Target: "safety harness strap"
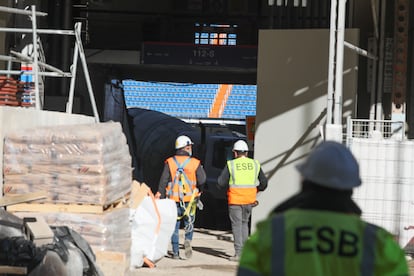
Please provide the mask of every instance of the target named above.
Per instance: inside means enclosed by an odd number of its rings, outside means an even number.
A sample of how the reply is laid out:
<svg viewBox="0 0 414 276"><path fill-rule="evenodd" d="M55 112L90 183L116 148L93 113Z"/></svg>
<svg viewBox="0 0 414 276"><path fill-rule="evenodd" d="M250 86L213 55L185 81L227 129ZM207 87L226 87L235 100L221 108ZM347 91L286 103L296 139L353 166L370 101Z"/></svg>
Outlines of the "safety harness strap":
<svg viewBox="0 0 414 276"><path fill-rule="evenodd" d="M195 189L194 193L193 193L191 198L186 208L184 204L183 206L180 201L180 206L183 208L185 208L184 212L182 215L182 216L177 217L177 220L181 220L183 218L187 216L191 216L195 215L196 211L197 204L196 200L196 196L198 189Z"/></svg>
<svg viewBox="0 0 414 276"><path fill-rule="evenodd" d="M178 186L180 200L182 200L184 196L183 189L183 184L181 180L181 176L183 176L186 183L192 184L189 180L187 176L184 171L185 166L191 161L191 157L188 157L181 165L178 161L174 155L173 158L174 161L177 166L177 170L173 180L171 189L169 191L169 196L173 193L174 187L178 182L179 188ZM192 192L192 188L190 184L189 186L188 184L191 193Z"/></svg>

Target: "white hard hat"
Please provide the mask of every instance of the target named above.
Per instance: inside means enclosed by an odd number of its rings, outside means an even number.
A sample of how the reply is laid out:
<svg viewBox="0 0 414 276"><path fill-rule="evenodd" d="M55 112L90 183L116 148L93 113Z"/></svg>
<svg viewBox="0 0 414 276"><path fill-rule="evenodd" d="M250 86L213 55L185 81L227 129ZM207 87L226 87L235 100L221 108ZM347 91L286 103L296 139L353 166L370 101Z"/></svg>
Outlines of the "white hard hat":
<svg viewBox="0 0 414 276"><path fill-rule="evenodd" d="M331 141L325 141L318 145L311 153L305 162L296 166L297 169L305 180L309 180L315 184L334 189L343 190L351 190L355 187L361 185L361 181L359 171L359 165L352 153L347 147L337 142Z"/></svg>
<svg viewBox="0 0 414 276"><path fill-rule="evenodd" d="M233 151L247 152L248 150L248 146L246 142L242 140L239 140L235 142L233 146Z"/></svg>
<svg viewBox="0 0 414 276"><path fill-rule="evenodd" d="M184 147L189 145L193 145L193 143L189 137L184 135L180 135L182 136L177 137L175 144L175 149L180 149Z"/></svg>

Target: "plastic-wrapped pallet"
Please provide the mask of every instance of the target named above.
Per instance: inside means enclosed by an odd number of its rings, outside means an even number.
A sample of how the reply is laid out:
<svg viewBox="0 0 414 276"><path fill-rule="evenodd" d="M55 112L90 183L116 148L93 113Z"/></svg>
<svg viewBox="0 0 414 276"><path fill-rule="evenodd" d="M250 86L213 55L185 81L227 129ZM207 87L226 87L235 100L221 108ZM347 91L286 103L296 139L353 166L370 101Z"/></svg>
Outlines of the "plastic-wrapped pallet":
<svg viewBox="0 0 414 276"><path fill-rule="evenodd" d="M129 208L123 207L111 209L99 214L85 213L53 212L14 212L19 217L43 217L50 226L67 226L80 234L91 247L96 257L96 263L105 275L129 275L130 258L131 250L131 227L128 218L130 212Z"/></svg>
<svg viewBox="0 0 414 276"><path fill-rule="evenodd" d="M131 228L129 220L130 212L130 208L115 208L100 214L77 213L59 212L42 212L38 213L28 212L15 212L14 214L21 218L25 217L42 216L49 225L58 226L67 226L79 233L89 244L94 250L124 252L129 255L131 245Z"/></svg>
<svg viewBox="0 0 414 276"><path fill-rule="evenodd" d="M107 205L119 199L129 192L131 188L132 173L131 158L125 136L119 123L115 122L98 123L49 127L41 127L11 132L5 137L4 146L4 159L3 163L4 185L11 188L10 193L15 194L22 194L33 191L46 190L49 197L41 202L64 203L77 203Z"/></svg>

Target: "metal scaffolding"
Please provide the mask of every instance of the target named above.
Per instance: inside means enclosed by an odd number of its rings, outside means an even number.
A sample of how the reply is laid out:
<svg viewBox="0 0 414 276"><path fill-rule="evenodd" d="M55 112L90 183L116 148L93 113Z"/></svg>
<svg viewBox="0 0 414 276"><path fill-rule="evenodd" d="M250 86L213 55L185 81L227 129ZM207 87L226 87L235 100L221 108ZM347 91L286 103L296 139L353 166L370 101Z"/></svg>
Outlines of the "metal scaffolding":
<svg viewBox="0 0 414 276"><path fill-rule="evenodd" d="M100 121L97 109L85 55L81 38L81 22L75 23L74 30L37 29L36 16L46 16L46 13L36 11L36 8L33 4L30 11L0 6L0 12L12 13L16 14L27 15L31 20L32 24L32 28L0 28L0 32L27 33L32 34L33 48L33 55L31 56L26 55L12 51L10 52L11 56L5 55L0 55L0 59L8 62L8 70L0 70L0 74L13 75L33 75L34 80L35 100L35 109L42 110L42 103L39 94L39 76L52 77L62 77L71 78L68 99L66 106L66 113L72 113L78 58L81 59L82 66L91 103L94 116L96 122ZM45 34L68 35L75 37L75 41L73 58L73 62L70 68L70 72L66 72L46 63L39 61L38 34ZM30 62L34 65L32 71L15 70L11 70L11 62L22 63ZM40 67L49 71L39 71Z"/></svg>
<svg viewBox="0 0 414 276"><path fill-rule="evenodd" d="M342 130L343 121L342 117L343 95L343 71L344 49L345 46L359 54L377 61L377 56L344 40L345 34L345 26L346 4L347 0L331 0L330 36L329 55L328 66L328 82L327 105L327 115L326 138L331 140L342 141L343 137Z"/></svg>

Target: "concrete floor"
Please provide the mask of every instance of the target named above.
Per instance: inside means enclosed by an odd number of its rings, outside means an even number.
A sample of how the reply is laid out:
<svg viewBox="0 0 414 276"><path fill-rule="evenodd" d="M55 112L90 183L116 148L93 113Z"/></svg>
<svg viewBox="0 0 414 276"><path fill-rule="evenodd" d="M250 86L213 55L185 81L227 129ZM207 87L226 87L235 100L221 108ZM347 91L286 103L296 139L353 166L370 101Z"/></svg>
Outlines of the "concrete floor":
<svg viewBox="0 0 414 276"><path fill-rule="evenodd" d="M155 268L149 268L145 267L136 269L130 272L130 276L147 275L158 275L183 276L187 275L200 276L234 276L236 273L237 263L229 261L228 258L234 254L233 240L231 232L202 229L195 229L192 242L193 254L191 259L185 259L182 244L184 240L184 232L180 231L180 241L181 247L180 252L181 260L174 260L167 256L158 261Z"/></svg>

